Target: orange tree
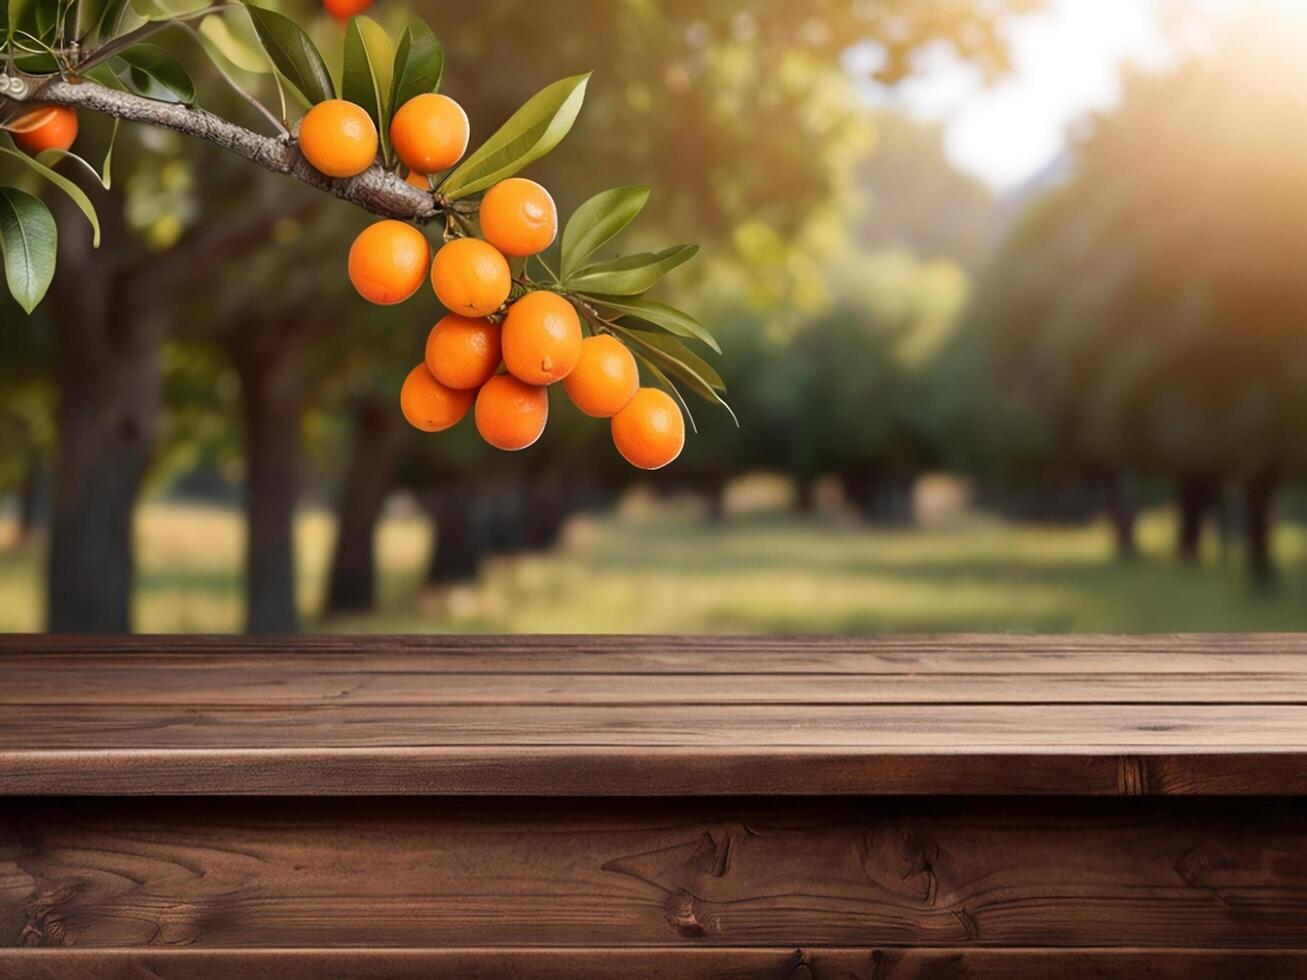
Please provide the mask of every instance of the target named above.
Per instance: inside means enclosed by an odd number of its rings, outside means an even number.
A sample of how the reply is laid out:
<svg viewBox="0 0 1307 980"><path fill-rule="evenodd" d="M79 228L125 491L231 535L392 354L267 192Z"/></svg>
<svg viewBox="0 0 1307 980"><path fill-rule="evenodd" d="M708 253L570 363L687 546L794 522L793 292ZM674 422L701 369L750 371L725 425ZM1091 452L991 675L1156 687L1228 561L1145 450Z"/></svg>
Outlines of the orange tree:
<svg viewBox="0 0 1307 980"><path fill-rule="evenodd" d="M525 261L552 244L558 225L551 197L542 187L513 175L554 148L568 132L581 106L589 75L568 77L541 90L460 164L468 142L468 118L454 101L437 93L443 67L442 49L427 25L415 19L397 40L367 17L352 18L346 28L340 88L307 33L283 14L253 5L223 4L160 17L147 0L132 9L146 21L124 31L126 4L112 0L89 19L80 2L37 2L9 7L4 122L31 168L70 194L94 226L98 220L88 198L50 166L73 152L79 108L167 128L211 141L267 169L288 175L383 217L359 236L350 251L347 270L362 297L390 305L412 297L428 274L429 246L423 227L435 227L440 239L429 273L435 294L452 315L483 321L478 331L447 319L435 328L450 339L427 347L446 351L445 381L474 382L464 389L437 380L430 358L413 370L400 400L406 416L418 428L434 432L457 422L476 400L478 429L491 445L521 450L539 438L548 411L542 387L565 378L581 359L583 332L617 338L641 358L651 379L673 390L676 381L719 403L724 385L677 338L712 340L691 316L642 297L663 275L695 254L695 245L595 262L592 256L639 213L648 197L647 188L620 188L589 199L564 228L557 269ZM262 135L195 106L195 86L182 62L149 39L170 27L247 16L275 70L283 111L279 116L248 95L276 132ZM0 194L0 231L10 292L29 311L39 302L54 275L57 234L54 219L39 199L14 187ZM665 465L679 453L684 435L679 408L631 391L612 431L623 455L647 468ZM615 391L593 392L603 373L588 371L583 402L612 402ZM287 90L310 108L292 131L285 109ZM479 371L463 372L470 345L481 345ZM493 376L500 342L507 375Z"/></svg>
<svg viewBox="0 0 1307 980"><path fill-rule="evenodd" d="M134 121L198 137L272 173L289 176L308 192L341 199L408 228L410 242L431 227L441 232L440 243L475 232L480 191L550 150L568 131L584 95L585 78L568 79L533 99L453 173L402 176L389 124L390 110L435 99L444 60L439 45L425 25L414 21L395 42L367 18L346 25L343 68L334 78L303 29L276 12L225 3L164 16L148 1L61 3L34 2L6 4L0 24L0 126L12 134L13 146L0 136L0 162L22 174L11 186L0 172L0 240L8 285L17 303L30 312L41 300L58 267L54 298L59 399L55 491L48 571L50 629L127 630L133 569L131 519L135 496L152 454L159 403L157 338L215 263L266 244L277 217L306 208L299 194L268 202L259 180L236 196L256 198L250 211L190 233L163 256L137 246L123 249L129 197L120 181L110 189L108 152L99 166L76 154L78 111L114 119ZM308 161L286 98L312 108L341 109L376 135L375 161L351 177L329 175ZM234 117L200 109L191 72L171 50L154 42L195 37L214 66L196 77L228 82L239 102L222 87L205 97L206 104L248 105L264 119L266 135L236 124ZM242 32L265 49L254 55L271 64L281 111L273 112L237 82L231 64L251 57L239 48ZM631 323L605 307L592 307L595 316L607 314L612 327L587 318L590 329L614 331ZM541 285L513 259L514 296ZM109 127L86 125L92 145L102 145ZM214 161L202 157L206 187L214 183ZM28 191L41 182L48 184L44 202ZM96 256L102 225L110 248ZM458 172L465 178L460 194L449 183Z"/></svg>

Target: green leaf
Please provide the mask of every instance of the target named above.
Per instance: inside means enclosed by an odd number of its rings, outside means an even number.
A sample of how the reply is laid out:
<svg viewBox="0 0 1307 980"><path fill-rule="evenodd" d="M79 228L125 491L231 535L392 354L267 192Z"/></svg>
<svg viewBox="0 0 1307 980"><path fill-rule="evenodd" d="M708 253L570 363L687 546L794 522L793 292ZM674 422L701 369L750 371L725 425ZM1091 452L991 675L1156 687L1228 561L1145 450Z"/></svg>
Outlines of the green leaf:
<svg viewBox="0 0 1307 980"><path fill-rule="evenodd" d="M210 0L129 0L132 10L141 17L147 20L165 20L182 15L189 14L202 9L210 4Z"/></svg>
<svg viewBox="0 0 1307 980"><path fill-rule="evenodd" d="M678 336L702 341L717 353L721 354L721 349L714 337L690 314L665 304L639 297L590 296L595 302L619 313L639 318Z"/></svg>
<svg viewBox="0 0 1307 980"><path fill-rule="evenodd" d="M437 91L443 74L443 51L441 45L424 21L415 19L411 22L400 39L395 55L390 102L392 113L416 95Z"/></svg>
<svg viewBox="0 0 1307 980"><path fill-rule="evenodd" d="M93 246L98 248L100 242L101 232L97 214L91 201L84 191L69 179L56 172L38 160L18 150L0 147L0 152L20 160L43 177L61 189L71 198L87 219L93 229Z"/></svg>
<svg viewBox="0 0 1307 980"><path fill-rule="evenodd" d="M674 338L660 334L636 330L620 325L613 325L611 329L647 359L680 381L705 400L721 405L731 416L738 428L738 420L722 396L726 389L724 382L714 369Z"/></svg>
<svg viewBox="0 0 1307 980"><path fill-rule="evenodd" d="M25 312L30 314L40 302L48 289L55 270L57 246L57 228L53 217L43 203L32 195L14 188L0 187L0 248L3 252L6 279L10 292Z"/></svg>
<svg viewBox="0 0 1307 980"><path fill-rule="evenodd" d="M113 37L118 33L124 13L128 5L126 0L107 0L100 14L96 27L95 34L99 40L104 41Z"/></svg>
<svg viewBox="0 0 1307 980"><path fill-rule="evenodd" d="M276 68L304 98L310 106L335 98L335 88L322 57L305 32L289 18L270 10L247 3L246 7L262 44Z"/></svg>
<svg viewBox="0 0 1307 980"><path fill-rule="evenodd" d="M253 74L267 74L273 69L259 47L242 37L225 18L217 14L210 14L201 21L197 32L212 59L215 52L237 69Z"/></svg>
<svg viewBox="0 0 1307 980"><path fill-rule="evenodd" d="M48 167L52 168L64 160L71 160L78 168L86 173L105 189L109 189L107 168L104 178L90 162L70 151L54 148L49 148L37 154L37 159ZM109 158L107 154L105 163L108 164Z"/></svg>
<svg viewBox="0 0 1307 980"><path fill-rule="evenodd" d="M384 158L389 156L389 120L391 108L390 97L395 51L394 44L381 26L367 16L352 17L346 27L342 80L342 98L363 107L371 117L380 135Z"/></svg>
<svg viewBox="0 0 1307 980"><path fill-rule="evenodd" d="M698 245L679 245L654 253L639 253L608 262L591 265L564 279L566 286L577 291L615 296L633 296L644 292L658 282L665 274L693 257L698 251Z"/></svg>
<svg viewBox="0 0 1307 980"><path fill-rule="evenodd" d="M111 169L112 157L121 120L114 118L108 147L100 171L84 158L70 151L56 148L49 148L40 152L35 159L53 169L56 165L64 160L71 160L106 190L111 189Z"/></svg>
<svg viewBox="0 0 1307 980"><path fill-rule="evenodd" d="M35 36L53 43L57 21L63 5L57 0L38 0L31 8L35 15Z"/></svg>
<svg viewBox="0 0 1307 980"><path fill-rule="evenodd" d="M578 269L585 260L628 225L643 209L650 195L649 187L631 186L604 191L589 199L576 210L566 224L562 237L561 272L564 279Z"/></svg>
<svg viewBox="0 0 1307 980"><path fill-rule="evenodd" d="M116 58L129 68L127 82L141 94L164 101L172 101L193 105L195 101L194 85L186 69L170 52L159 46L151 44L139 44L120 52Z"/></svg>
<svg viewBox="0 0 1307 980"><path fill-rule="evenodd" d="M662 387L671 392L684 411L692 432L697 435L698 431L696 421L688 403L677 386L659 367L657 363L644 354L637 352L636 357L644 364L645 368Z"/></svg>
<svg viewBox="0 0 1307 980"><path fill-rule="evenodd" d="M636 329L623 325L618 325L626 336L633 341L681 364L685 369L693 372L702 382L710 387L724 392L726 388L725 383L714 368L678 340L660 333Z"/></svg>
<svg viewBox="0 0 1307 980"><path fill-rule="evenodd" d="M440 189L452 201L486 189L519 171L554 148L568 133L581 107L589 77L589 73L563 79L544 88L517 110L509 120L447 177Z"/></svg>
<svg viewBox="0 0 1307 980"><path fill-rule="evenodd" d="M4 3L8 15L6 25L8 33L17 32L26 22L34 0L6 0L0 0L0 3Z"/></svg>

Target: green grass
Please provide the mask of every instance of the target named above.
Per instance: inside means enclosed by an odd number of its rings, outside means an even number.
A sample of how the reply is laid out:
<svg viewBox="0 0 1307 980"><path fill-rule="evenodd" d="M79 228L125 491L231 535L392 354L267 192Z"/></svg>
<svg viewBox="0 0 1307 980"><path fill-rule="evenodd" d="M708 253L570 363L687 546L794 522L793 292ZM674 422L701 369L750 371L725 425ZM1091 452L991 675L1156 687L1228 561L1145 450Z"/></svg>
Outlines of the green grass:
<svg viewBox="0 0 1307 980"><path fill-rule="evenodd" d="M1161 511L1141 522L1143 558L1128 566L1113 562L1106 527L1021 527L977 520L944 530L889 531L777 518L741 519L714 526L668 516L641 520L583 519L573 522L563 546L551 554L491 560L477 583L436 590L420 588L431 531L419 518L386 521L378 545L382 566L382 609L375 615L310 626L331 631L683 632L1074 631L1307 630L1307 533L1293 525L1279 527L1274 545L1285 576L1271 595L1256 595L1245 585L1236 553L1222 561L1216 541L1208 541L1202 567L1182 568L1169 559L1171 516ZM221 509L152 504L143 508L138 522L141 579L134 612L140 630L233 632L241 626L239 563L243 545L239 514ZM39 552L34 549L0 552L0 631L37 630L42 618ZM332 535L329 517L317 511L303 513L298 524L301 606L310 618L322 588Z"/></svg>

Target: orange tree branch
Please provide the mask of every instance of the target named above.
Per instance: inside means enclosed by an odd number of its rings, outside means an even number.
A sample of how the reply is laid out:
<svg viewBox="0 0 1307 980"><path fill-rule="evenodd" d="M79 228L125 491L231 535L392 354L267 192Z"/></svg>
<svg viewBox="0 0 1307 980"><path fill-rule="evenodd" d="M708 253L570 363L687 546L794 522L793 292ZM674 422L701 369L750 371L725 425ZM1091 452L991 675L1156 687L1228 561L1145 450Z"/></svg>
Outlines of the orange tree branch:
<svg viewBox="0 0 1307 980"><path fill-rule="evenodd" d="M71 107L172 130L218 145L274 173L286 175L380 216L424 223L445 216L435 197L376 165L354 177L338 179L325 176L308 163L292 138L262 135L202 109L178 103L160 101L113 89L89 80L72 81L53 76L33 88L21 101ZM11 89L6 99L20 99ZM0 106L7 100L0 96Z"/></svg>

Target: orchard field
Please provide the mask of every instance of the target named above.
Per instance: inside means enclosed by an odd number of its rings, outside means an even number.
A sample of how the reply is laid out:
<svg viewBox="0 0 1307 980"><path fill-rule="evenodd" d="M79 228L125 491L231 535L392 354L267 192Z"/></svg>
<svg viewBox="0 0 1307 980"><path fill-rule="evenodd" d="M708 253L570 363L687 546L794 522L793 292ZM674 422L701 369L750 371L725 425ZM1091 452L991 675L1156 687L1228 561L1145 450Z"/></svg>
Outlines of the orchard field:
<svg viewBox="0 0 1307 980"><path fill-rule="evenodd" d="M300 602L307 628L326 631L695 632L1043 631L1052 632L1307 630L1306 533L1296 524L1279 525L1275 545L1286 571L1277 591L1264 595L1247 587L1235 552L1224 558L1214 534L1205 541L1200 566L1181 566L1172 559L1175 516L1167 509L1149 511L1139 521L1140 558L1131 564L1113 561L1111 534L1105 524L1081 526L1014 525L974 515L937 530L883 530L788 516L745 516L712 523L672 511L575 518L552 553L490 559L477 580L438 589L421 585L432 531L423 517L389 516L377 536L381 575L378 613L361 617L315 621L334 530L326 511L305 509L297 519ZM142 630L154 632L234 631L244 616L240 577L242 526L238 510L155 502L142 507L136 528L141 567L134 612ZM40 548L0 550L0 631L39 629L42 621L38 568ZM0 518L0 548L11 538L12 526Z"/></svg>

